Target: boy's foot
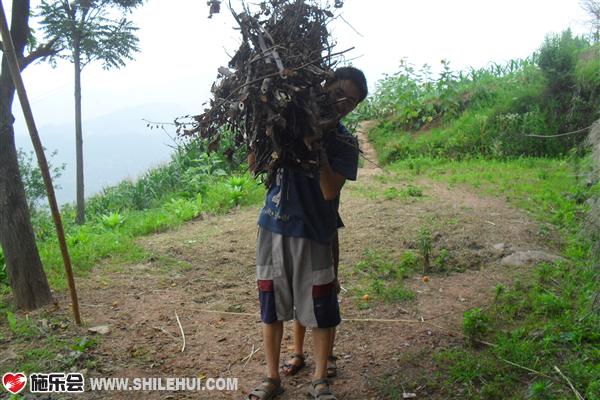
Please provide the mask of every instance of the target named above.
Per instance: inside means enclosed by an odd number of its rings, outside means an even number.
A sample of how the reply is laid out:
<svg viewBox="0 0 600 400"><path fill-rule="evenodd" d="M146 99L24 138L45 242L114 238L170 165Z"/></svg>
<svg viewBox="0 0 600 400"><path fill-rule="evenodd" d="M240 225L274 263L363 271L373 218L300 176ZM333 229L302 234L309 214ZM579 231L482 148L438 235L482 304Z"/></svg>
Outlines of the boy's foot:
<svg viewBox="0 0 600 400"><path fill-rule="evenodd" d="M336 377L337 375L337 365L336 360L337 362L337 357L333 355L332 355L328 357L327 362L327 377L329 378Z"/></svg>
<svg viewBox="0 0 600 400"><path fill-rule="evenodd" d="M337 399L330 390L329 383L327 379L318 379L311 382L309 388L308 394L310 395L313 400L337 400Z"/></svg>
<svg viewBox="0 0 600 400"><path fill-rule="evenodd" d="M283 373L288 376L294 375L300 371L305 365L305 358L303 354L293 353L288 361L281 368Z"/></svg>
<svg viewBox="0 0 600 400"><path fill-rule="evenodd" d="M273 399L284 391L280 379L274 379L265 377L262 382L253 389L243 400L269 400Z"/></svg>

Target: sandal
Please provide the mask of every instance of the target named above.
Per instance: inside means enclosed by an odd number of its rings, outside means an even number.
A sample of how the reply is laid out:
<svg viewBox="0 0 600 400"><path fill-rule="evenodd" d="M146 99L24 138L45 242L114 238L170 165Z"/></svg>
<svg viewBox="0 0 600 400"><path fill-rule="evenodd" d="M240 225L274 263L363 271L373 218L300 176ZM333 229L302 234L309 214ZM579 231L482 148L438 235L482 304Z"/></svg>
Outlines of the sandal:
<svg viewBox="0 0 600 400"><path fill-rule="evenodd" d="M308 393L313 400L338 400L333 394L330 389L328 380L325 378L323 379L318 379L311 382ZM321 388L317 389L320 384Z"/></svg>
<svg viewBox="0 0 600 400"><path fill-rule="evenodd" d="M252 400L252 396L259 400L269 400L273 399L284 391L282 385L281 380L276 380L271 378L265 377L261 383L252 390L243 400Z"/></svg>
<svg viewBox="0 0 600 400"><path fill-rule="evenodd" d="M300 359L300 364L295 364L289 361L284 364L281 368L283 374L287 376L291 376L297 374L305 365L305 356L301 354L297 353L293 353L290 357L292 361L293 360Z"/></svg>
<svg viewBox="0 0 600 400"><path fill-rule="evenodd" d="M337 367L336 360L337 362L337 357L333 355L332 355L328 357L327 362L327 377L329 378L336 377L337 375Z"/></svg>

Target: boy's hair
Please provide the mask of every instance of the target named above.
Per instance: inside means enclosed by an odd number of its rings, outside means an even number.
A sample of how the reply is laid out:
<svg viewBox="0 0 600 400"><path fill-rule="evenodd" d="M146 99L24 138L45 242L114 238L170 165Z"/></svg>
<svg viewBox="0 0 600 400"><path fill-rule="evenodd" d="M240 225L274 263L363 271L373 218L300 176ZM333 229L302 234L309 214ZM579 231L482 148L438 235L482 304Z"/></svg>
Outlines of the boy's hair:
<svg viewBox="0 0 600 400"><path fill-rule="evenodd" d="M338 80L349 80L353 82L360 91L360 96L359 102L361 102L366 98L368 94L368 90L366 78L364 74L361 70L354 67L340 67L334 71L334 77L328 84L332 83Z"/></svg>

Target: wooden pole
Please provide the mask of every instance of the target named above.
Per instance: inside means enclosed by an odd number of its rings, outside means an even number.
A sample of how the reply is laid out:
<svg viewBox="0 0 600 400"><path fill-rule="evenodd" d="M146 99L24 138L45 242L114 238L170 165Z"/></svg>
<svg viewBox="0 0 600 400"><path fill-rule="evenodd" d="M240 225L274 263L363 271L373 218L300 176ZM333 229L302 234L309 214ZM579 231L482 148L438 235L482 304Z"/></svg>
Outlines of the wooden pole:
<svg viewBox="0 0 600 400"><path fill-rule="evenodd" d="M59 209L57 203L51 177L41 141L36 127L31 108L23 81L20 73L20 69L11 35L9 30L2 0L0 0L0 29L3 45L3 50L8 62L9 67L12 77L22 108L29 132L46 188L49 204L56 228L69 286L72 306L75 322L80 325L81 321L77 296L71 263L66 242Z"/></svg>

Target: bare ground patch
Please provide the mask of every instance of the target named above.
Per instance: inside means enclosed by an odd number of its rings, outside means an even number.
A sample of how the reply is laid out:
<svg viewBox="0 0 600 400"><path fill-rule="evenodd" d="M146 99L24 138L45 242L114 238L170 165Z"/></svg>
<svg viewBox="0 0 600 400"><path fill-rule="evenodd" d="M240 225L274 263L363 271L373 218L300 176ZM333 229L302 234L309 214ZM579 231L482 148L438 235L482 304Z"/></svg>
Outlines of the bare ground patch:
<svg viewBox="0 0 600 400"><path fill-rule="evenodd" d="M473 307L484 307L492 300L494 288L498 283L509 285L516 276L528 274L528 267L513 268L500 266L498 259L515 250L552 250L545 247L537 233L540 229L524 212L511 207L501 200L478 195L471 191L425 180L416 182L423 196L386 196L381 194L392 188L400 192L408 187L408 183L378 179L378 175L386 173L366 163L357 183L349 183L343 193L341 213L347 227L340 232L342 285L347 289L340 298L343 317L350 319L396 319L431 322L345 322L340 326L336 346L340 376L333 381L333 388L340 399L378 399L387 397L385 388L395 386L417 393L418 398L442 398L437 389L428 383L435 366L431 356L442 349L463 343L459 333L463 311ZM196 398L218 399L239 398L256 384L264 374L264 358L261 350L246 362L252 348L262 347L257 295L254 271L257 207L248 207L220 216L207 216L165 233L142 238L138 241L155 256L144 264L124 266L110 271L100 268L79 282L83 318L88 326L109 324L111 331L93 352L98 364L87 376L238 377L240 386L239 392L183 393L86 393L85 398ZM428 283L418 273L406 280L406 286L416 294L414 300L390 304L374 301L366 308L351 290L358 280L352 269L364 256L365 250L381 251L393 258L399 257L406 251L418 252L417 236L423 227L428 227L432 234L434 256L445 248L449 258L447 271L430 273ZM282 399L304 398L313 365L309 352L308 367L295 377L284 380L286 391ZM288 323L281 352L284 357L291 349L291 331ZM187 339L185 351L181 352L182 340L175 316L177 312ZM68 299L62 294L60 312L67 312ZM223 314L215 312L249 313L253 315ZM308 334L307 349L312 349Z"/></svg>

